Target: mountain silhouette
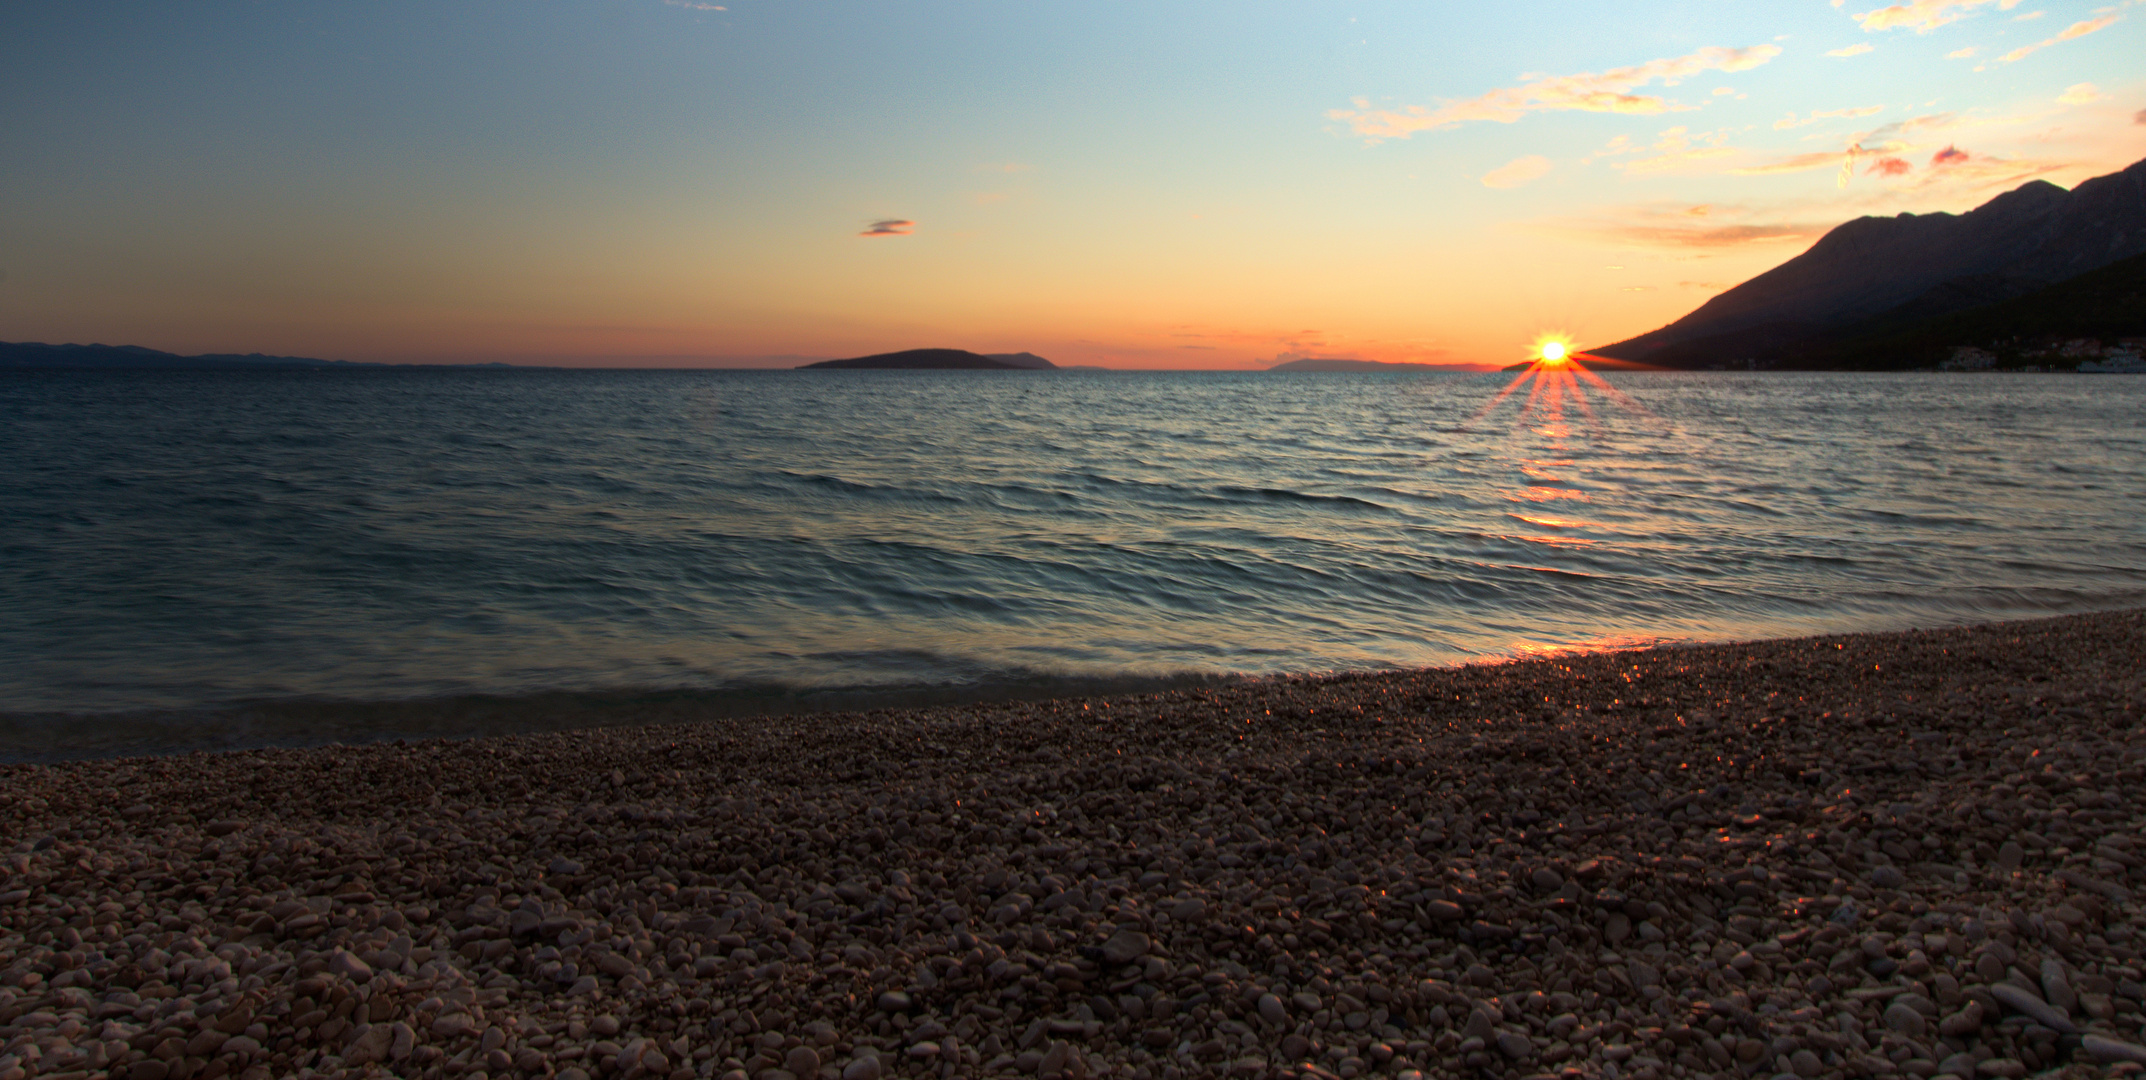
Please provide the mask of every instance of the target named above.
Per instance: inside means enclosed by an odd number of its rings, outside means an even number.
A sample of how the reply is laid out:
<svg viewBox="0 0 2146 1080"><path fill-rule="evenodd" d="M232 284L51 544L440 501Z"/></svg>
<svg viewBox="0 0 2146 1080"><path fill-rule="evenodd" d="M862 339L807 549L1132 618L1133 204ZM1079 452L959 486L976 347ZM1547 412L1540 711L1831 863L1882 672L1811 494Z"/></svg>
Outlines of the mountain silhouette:
<svg viewBox="0 0 2146 1080"><path fill-rule="evenodd" d="M2010 300L2146 251L2146 160L2120 171L2083 182L2070 191L2037 179L1963 214L1936 213L1860 218L1835 227L1804 253L1721 294L1669 326L1589 352L1670 367L1696 367L1755 356L1780 357L1812 344L1871 334Z"/></svg>
<svg viewBox="0 0 2146 1080"><path fill-rule="evenodd" d="M799 370L820 369L853 370L1039 370L1056 368L1050 361L1030 353L984 355L965 350L946 348L924 348L846 359L833 360L803 365Z"/></svg>
<svg viewBox="0 0 2146 1080"><path fill-rule="evenodd" d="M89 368L112 369L151 368L281 368L304 367L375 367L384 365L258 354L210 354L186 356L138 346L25 343L0 343L0 367L35 368Z"/></svg>

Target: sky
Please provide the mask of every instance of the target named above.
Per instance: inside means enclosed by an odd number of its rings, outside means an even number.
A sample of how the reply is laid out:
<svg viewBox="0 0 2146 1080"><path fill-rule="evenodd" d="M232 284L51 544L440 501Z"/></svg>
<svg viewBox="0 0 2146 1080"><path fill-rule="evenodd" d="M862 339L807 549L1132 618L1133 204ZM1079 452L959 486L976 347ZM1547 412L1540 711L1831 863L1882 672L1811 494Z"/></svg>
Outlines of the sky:
<svg viewBox="0 0 2146 1080"><path fill-rule="evenodd" d="M1309 356L1493 367L1521 360L1546 332L1601 345L1671 322L1718 292L1801 253L1831 226L1867 214L1963 212L2032 178L2069 186L2146 158L2146 5L2014 0L1707 0L1683 3L900 2L896 0L382 0L368 3L6 0L0 12L0 340L134 344L177 352L259 352L366 361L768 367L918 347L1035 352L1063 365L1246 369Z"/></svg>

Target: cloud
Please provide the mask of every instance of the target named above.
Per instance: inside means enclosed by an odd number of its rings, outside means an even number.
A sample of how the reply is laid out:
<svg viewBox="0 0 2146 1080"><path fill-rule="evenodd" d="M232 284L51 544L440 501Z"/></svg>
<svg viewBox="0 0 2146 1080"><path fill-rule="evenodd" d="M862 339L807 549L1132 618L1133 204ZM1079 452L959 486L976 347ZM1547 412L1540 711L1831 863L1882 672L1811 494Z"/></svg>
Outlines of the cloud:
<svg viewBox="0 0 2146 1080"><path fill-rule="evenodd" d="M1626 242L1668 247L1717 249L1754 243L1790 240L1822 234L1827 227L1807 224L1772 223L1768 224L1744 224L1694 228L1634 225L1605 231Z"/></svg>
<svg viewBox="0 0 2146 1080"><path fill-rule="evenodd" d="M1853 15L1865 32L1874 32L1897 28L1912 28L1918 33L1927 33L1936 28L1964 17L1970 10L1996 3L2000 10L2011 10L2020 0L1912 0L1900 4Z"/></svg>
<svg viewBox="0 0 2146 1080"><path fill-rule="evenodd" d="M2067 105L2081 105L2101 100L2102 96L2091 83L2080 83L2070 87L2054 100Z"/></svg>
<svg viewBox="0 0 2146 1080"><path fill-rule="evenodd" d="M2139 125L2146 126L2146 109L2143 109L2134 115L2134 124Z"/></svg>
<svg viewBox="0 0 2146 1080"><path fill-rule="evenodd" d="M1844 47L1826 52L1825 56L1844 58L1865 54L1874 51L1874 46L1866 42Z"/></svg>
<svg viewBox="0 0 2146 1080"><path fill-rule="evenodd" d="M1704 281L1678 281L1679 287L1697 289L1709 291L1719 291L1728 287L1725 283Z"/></svg>
<svg viewBox="0 0 2146 1080"><path fill-rule="evenodd" d="M2046 16L2046 11L2039 10L2028 12L2014 17L2013 22L2026 22L2035 20Z"/></svg>
<svg viewBox="0 0 2146 1080"><path fill-rule="evenodd" d="M912 221L903 219L883 219L872 223L858 235L866 237L893 236L910 236L916 224Z"/></svg>
<svg viewBox="0 0 2146 1080"><path fill-rule="evenodd" d="M1894 155L1914 147L1898 137L1920 129L1957 126L1955 115L1950 112L1913 117L1854 135L1843 150L1834 152L1822 151L1795 155L1775 162L1732 170L1732 175L1768 175L1812 170L1838 165L1836 186L1845 188L1853 176L1858 160L1866 157Z"/></svg>
<svg viewBox="0 0 2146 1080"><path fill-rule="evenodd" d="M1912 171L1912 166L1905 160L1892 156L1884 156L1872 163L1865 171L1865 175L1900 176Z"/></svg>
<svg viewBox="0 0 2146 1080"><path fill-rule="evenodd" d="M1708 215L1694 215L1691 208L1680 203L1610 209L1610 218L1542 223L1534 227L1553 234L1618 245L1714 253L1756 243L1783 242L1815 237L1825 232L1831 225L1768 219L1740 206L1712 206ZM1738 220L1721 221L1722 216Z"/></svg>
<svg viewBox="0 0 2146 1080"><path fill-rule="evenodd" d="M1772 175L1833 168L1840 164L1843 153L1839 151L1821 151L1795 155L1774 162L1731 170L1731 175L1748 176Z"/></svg>
<svg viewBox="0 0 2146 1080"><path fill-rule="evenodd" d="M1651 147L1658 152L1658 156L1614 164L1628 174L1641 174L1665 171L1692 161L1731 156L1737 151L1725 145L1726 131L1693 135L1684 127L1680 126L1660 132L1660 139Z"/></svg>
<svg viewBox="0 0 2146 1080"><path fill-rule="evenodd" d="M704 11L728 11L727 7L693 0L662 0L667 5L691 10Z"/></svg>
<svg viewBox="0 0 2146 1080"><path fill-rule="evenodd" d="M1472 99L1443 103L1436 107L1408 106L1399 110L1371 109L1364 99L1355 99L1356 108L1331 110L1328 118L1348 122L1355 133L1372 138L1407 138L1419 132L1444 129L1475 121L1511 123L1532 112L1573 111L1650 115L1694 108L1632 91L1656 82L1671 86L1706 71L1739 72L1760 66L1781 53L1779 46L1761 45L1744 48L1706 47L1688 55L1595 73L1528 77L1520 86L1500 88Z"/></svg>
<svg viewBox="0 0 2146 1080"><path fill-rule="evenodd" d="M1538 178L1550 171L1552 167L1550 160L1540 155L1531 155L1516 159L1485 174L1480 180L1485 186L1497 189L1507 189L1520 186Z"/></svg>
<svg viewBox="0 0 2146 1080"><path fill-rule="evenodd" d="M1804 118L1799 120L1793 112L1786 118L1776 122L1772 125L1775 130L1787 130L1810 125L1829 119L1848 118L1858 118L1873 115L1882 111L1885 107L1880 105L1824 111L1814 111Z"/></svg>
<svg viewBox="0 0 2146 1080"><path fill-rule="evenodd" d="M1979 51L1979 46L1968 46L1946 54L1947 59L1964 59L1971 58L1977 55Z"/></svg>
<svg viewBox="0 0 2146 1080"><path fill-rule="evenodd" d="M2016 49L1996 59L1997 63L2010 64L2034 52L2047 47L2097 32L2121 20L2122 15L2108 14L2095 19L2076 22L2051 38Z"/></svg>
<svg viewBox="0 0 2146 1080"><path fill-rule="evenodd" d="M1937 152L1931 157L1930 165L1934 168L1968 162L1972 156L1966 152L1957 149L1954 145L1948 144L1945 148Z"/></svg>

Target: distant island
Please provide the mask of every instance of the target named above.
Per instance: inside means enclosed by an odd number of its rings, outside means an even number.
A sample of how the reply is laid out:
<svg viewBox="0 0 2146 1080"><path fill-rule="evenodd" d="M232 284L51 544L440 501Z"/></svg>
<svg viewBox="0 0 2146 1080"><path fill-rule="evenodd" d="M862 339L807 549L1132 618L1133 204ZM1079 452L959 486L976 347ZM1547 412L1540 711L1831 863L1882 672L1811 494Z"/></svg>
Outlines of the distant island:
<svg viewBox="0 0 2146 1080"><path fill-rule="evenodd" d="M1473 366L1440 365L1406 362L1387 362L1342 358L1306 358L1274 365L1264 370L1271 372L1454 372L1479 370Z"/></svg>
<svg viewBox="0 0 2146 1080"><path fill-rule="evenodd" d="M1714 297L1693 312L1658 330L1587 351L1595 355L1672 369L1800 369L1893 370L1926 368L2133 371L2146 341L2146 160L2117 173L2088 180L2069 191L2044 181L2032 181L1969 212L1858 218L1834 228L1803 254Z"/></svg>
<svg viewBox="0 0 2146 1080"><path fill-rule="evenodd" d="M1033 353L981 354L959 349L943 348L922 348L855 358L824 361L800 366L799 370L1058 370L1052 362Z"/></svg>
<svg viewBox="0 0 2146 1080"><path fill-rule="evenodd" d="M188 356L132 345L17 343L0 342L0 368L41 368L118 370L141 369L241 369L264 370L303 369L374 369L418 367L501 368L517 366L498 362L478 364L436 365L391 364L259 354L205 354Z"/></svg>

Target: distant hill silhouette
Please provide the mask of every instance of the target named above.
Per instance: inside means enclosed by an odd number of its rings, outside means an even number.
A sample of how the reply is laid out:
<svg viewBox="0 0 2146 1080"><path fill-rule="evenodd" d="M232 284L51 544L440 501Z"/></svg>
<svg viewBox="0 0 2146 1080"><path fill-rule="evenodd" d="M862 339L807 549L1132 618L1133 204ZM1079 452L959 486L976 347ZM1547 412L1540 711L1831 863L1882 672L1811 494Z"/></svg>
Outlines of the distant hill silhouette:
<svg viewBox="0 0 2146 1080"><path fill-rule="evenodd" d="M820 369L843 370L1042 370L1056 368L1049 361L1029 353L983 355L960 349L926 348L847 359L833 360L803 365L799 370Z"/></svg>
<svg viewBox="0 0 2146 1080"><path fill-rule="evenodd" d="M2037 179L1960 216L1944 213L1856 219L1833 229L1808 251L1709 300L1697 310L1663 328L1589 352L1670 367L1699 367L1753 360L1796 366L1821 366L1847 342L1875 339L1946 315L2011 300L2146 251L2146 160L2119 172L2085 181L2070 192Z"/></svg>
<svg viewBox="0 0 2146 1080"><path fill-rule="evenodd" d="M1272 372L1366 372L1451 371L1463 369L1448 366L1403 362L1385 362L1356 359L1334 358L1306 358L1274 365L1264 370Z"/></svg>
<svg viewBox="0 0 2146 1080"><path fill-rule="evenodd" d="M0 367L77 368L182 368L371 367L384 365L257 354L212 354L185 356L138 346L59 344L34 343L0 343Z"/></svg>
<svg viewBox="0 0 2146 1080"><path fill-rule="evenodd" d="M1044 358L1028 352L1009 354L985 354L988 358L1022 368L1036 370L1049 370L1058 369L1057 365Z"/></svg>
<svg viewBox="0 0 2146 1080"><path fill-rule="evenodd" d="M1805 358L1823 366L1859 369L1889 369L1930 366L1948 358L1954 347L1965 345L1987 347L2001 354L2025 354L2070 339L2120 340L2146 338L2146 254L2140 254L2010 300L1950 314L1904 321L1876 320L1857 334L1807 348Z"/></svg>
<svg viewBox="0 0 2146 1080"><path fill-rule="evenodd" d="M282 369L305 368L507 368L520 366L497 362L474 364L391 364L258 354L207 354L186 356L138 346L128 346L0 342L0 368L137 369Z"/></svg>

